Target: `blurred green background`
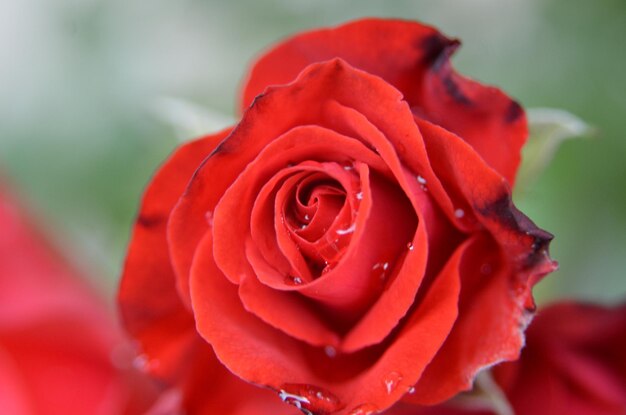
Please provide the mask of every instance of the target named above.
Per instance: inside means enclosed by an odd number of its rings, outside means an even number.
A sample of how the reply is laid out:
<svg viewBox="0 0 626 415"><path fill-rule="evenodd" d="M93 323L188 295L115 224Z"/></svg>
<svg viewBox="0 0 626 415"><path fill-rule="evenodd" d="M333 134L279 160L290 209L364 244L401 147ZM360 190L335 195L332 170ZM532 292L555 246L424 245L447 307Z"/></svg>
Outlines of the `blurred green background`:
<svg viewBox="0 0 626 415"><path fill-rule="evenodd" d="M170 121L190 114L176 99L205 107L213 114L208 123L217 129L232 119L241 78L252 59L283 36L309 28L332 25L363 16L393 16L424 21L464 41L454 61L460 71L486 83L498 85L528 107L558 107L572 112L598 129L597 139L567 141L534 186L516 199L517 205L541 226L557 235L551 250L562 269L541 283L537 292L541 302L568 296L615 303L626 298L626 59L626 2L622 0L420 0L279 0L226 2L191 0L5 0L0 3L0 170L67 257L111 294L115 289L130 229L143 187L156 167L179 142Z"/></svg>

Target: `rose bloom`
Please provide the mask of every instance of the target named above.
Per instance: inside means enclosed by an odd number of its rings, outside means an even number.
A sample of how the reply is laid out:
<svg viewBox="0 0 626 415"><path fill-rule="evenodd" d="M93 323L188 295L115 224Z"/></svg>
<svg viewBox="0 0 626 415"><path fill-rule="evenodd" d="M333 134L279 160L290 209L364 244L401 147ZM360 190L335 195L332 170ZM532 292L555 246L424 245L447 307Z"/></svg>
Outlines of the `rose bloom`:
<svg viewBox="0 0 626 415"><path fill-rule="evenodd" d="M418 404L437 404L470 387L478 370L517 357L524 340L524 329L535 308L530 289L541 277L557 267L546 251L552 235L537 228L511 201L511 190L528 130L523 108L500 91L465 78L453 70L448 59L459 44L427 26L407 21L366 19L335 28L304 33L280 43L255 63L243 88L242 119L235 127L182 145L161 167L146 190L130 242L118 300L127 330L140 342L150 373L177 386L188 414L268 414L295 413L282 400L309 414L367 414L382 411L401 399Z"/></svg>
<svg viewBox="0 0 626 415"><path fill-rule="evenodd" d="M0 413L10 415L129 415L143 413L157 389L129 368L132 355L124 352L126 343L113 318L111 311L102 300L52 248L27 220L21 208L0 184Z"/></svg>

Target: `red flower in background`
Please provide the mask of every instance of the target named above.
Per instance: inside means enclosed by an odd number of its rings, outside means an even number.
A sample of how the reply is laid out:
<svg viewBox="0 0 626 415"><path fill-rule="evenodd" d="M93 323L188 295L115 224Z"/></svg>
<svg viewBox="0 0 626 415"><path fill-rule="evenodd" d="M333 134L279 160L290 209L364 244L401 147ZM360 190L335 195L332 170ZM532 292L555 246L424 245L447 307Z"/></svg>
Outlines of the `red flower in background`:
<svg viewBox="0 0 626 415"><path fill-rule="evenodd" d="M492 369L493 379L504 394L506 412L491 411L487 407L472 409L467 400L456 398L444 404L433 407L417 407L405 404L395 406L387 415L493 415L507 413L518 415L551 415L555 414L582 415L622 415L626 409L626 360L623 355L626 348L626 304L614 307L568 302L555 304L540 310L526 332L526 343L519 360L500 364Z"/></svg>
<svg viewBox="0 0 626 415"><path fill-rule="evenodd" d="M262 57L252 69L244 91L242 119L235 128L181 146L161 168L146 191L131 240L118 300L127 329L141 344L150 372L179 386L188 413L280 413L293 411L277 398L313 414L367 414L387 408L400 399L419 404L436 404L470 387L477 371L501 361L515 359L524 341L523 331L534 306L530 289L540 277L556 268L546 253L551 235L541 230L511 204L511 189L528 129L522 108L496 88L486 87L455 73L448 59L459 43L426 26L411 22L372 19L354 22L334 29L309 32L287 40Z"/></svg>
<svg viewBox="0 0 626 415"><path fill-rule="evenodd" d="M508 397L517 415L543 415L560 414L583 415L624 415L626 408L626 304L612 308L588 304L560 303L541 310L527 331L527 343L518 361L503 364L494 368L494 377Z"/></svg>
<svg viewBox="0 0 626 415"><path fill-rule="evenodd" d="M101 300L51 248L26 220L19 207L0 186L0 413L9 415L91 415L140 414L149 402L153 389L146 381L130 372L124 373L112 363L112 353L124 346L124 341L108 309Z"/></svg>

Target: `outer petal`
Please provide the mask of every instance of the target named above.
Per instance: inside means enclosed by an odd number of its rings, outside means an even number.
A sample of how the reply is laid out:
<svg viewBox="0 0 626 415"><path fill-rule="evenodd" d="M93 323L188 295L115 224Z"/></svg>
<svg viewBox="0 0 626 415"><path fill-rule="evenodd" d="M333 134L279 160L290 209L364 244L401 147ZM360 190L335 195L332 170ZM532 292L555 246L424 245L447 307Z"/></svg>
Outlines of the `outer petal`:
<svg viewBox="0 0 626 415"><path fill-rule="evenodd" d="M181 296L177 290L177 283L169 258L166 240L166 228L169 212L182 193L193 172L201 162L229 132L225 131L187 144L178 149L157 173L147 190L138 217L126 262L119 295L121 311L128 330L138 339L148 360L146 369L159 376L167 378L179 391L174 390L174 399L179 394L180 406L189 413L204 415L219 413L242 415L256 415L265 411L283 415L294 414L293 409L285 405L272 393L244 382L234 376L218 362L211 348L198 337L195 331L193 318L182 302L186 295L186 288L181 286ZM154 413L160 413L158 408L153 408Z"/></svg>
<svg viewBox="0 0 626 415"><path fill-rule="evenodd" d="M226 135L228 130L221 133L188 143L177 150L156 174L145 193L130 242L119 291L118 298L122 318L127 330L139 341L143 352L151 359L158 359L158 363L147 366L153 373L166 377L173 376L186 352L195 340L193 317L185 307L186 298L184 283L180 285L183 294L182 300L176 289L176 278L171 264L166 237L166 227L170 211L183 192L194 171L201 162Z"/></svg>
<svg viewBox="0 0 626 415"><path fill-rule="evenodd" d="M180 413L194 415L213 415L217 414L240 415L300 415L296 409L283 403L277 395L268 389L258 387L240 379L223 366L217 359L210 346L199 339L189 351L189 359L193 368L174 388L168 391L163 402L158 402L148 415L172 415Z"/></svg>
<svg viewBox="0 0 626 415"><path fill-rule="evenodd" d="M520 161L520 151L527 137L526 119L522 107L496 88L484 86L458 74L450 67L449 58L460 42L445 37L432 28L413 22L396 20L364 19L331 29L318 30L298 35L283 42L261 57L252 68L243 91L242 110L251 104L254 97L263 92L268 86L289 83L309 64L339 57L358 68L381 77L400 90L416 113L456 133L473 146L486 161L512 183Z"/></svg>
<svg viewBox="0 0 626 415"><path fill-rule="evenodd" d="M416 386L416 393L406 399L415 403L430 404L441 402L463 389L469 389L477 372L498 362L517 358L524 341L523 332L534 310L531 288L541 276L555 269L556 265L548 256L547 247L552 235L539 229L513 206L508 186L505 180L482 161L466 143L447 131L424 121L418 120L433 167L456 206L467 206L463 220L471 221L490 232L483 234L482 241L473 247L473 252L467 256L462 269L462 285L459 318L444 346Z"/></svg>

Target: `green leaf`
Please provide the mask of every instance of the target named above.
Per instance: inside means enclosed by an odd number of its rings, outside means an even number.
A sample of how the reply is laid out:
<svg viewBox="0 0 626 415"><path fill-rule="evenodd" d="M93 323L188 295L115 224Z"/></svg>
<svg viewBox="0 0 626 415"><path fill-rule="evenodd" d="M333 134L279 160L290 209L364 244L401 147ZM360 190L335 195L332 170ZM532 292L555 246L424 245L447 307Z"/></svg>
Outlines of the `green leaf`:
<svg viewBox="0 0 626 415"><path fill-rule="evenodd" d="M549 165L561 144L569 139L594 137L596 133L595 129L576 116L564 110L551 108L532 108L527 111L529 122L529 138L522 152L522 162L518 175L516 189L516 194L522 194L527 191Z"/></svg>
<svg viewBox="0 0 626 415"><path fill-rule="evenodd" d="M152 108L152 112L159 120L172 127L178 139L182 141L186 141L207 134L217 132L233 124L235 120L230 116L209 108L204 107L182 99L171 97L163 97L156 100Z"/></svg>

